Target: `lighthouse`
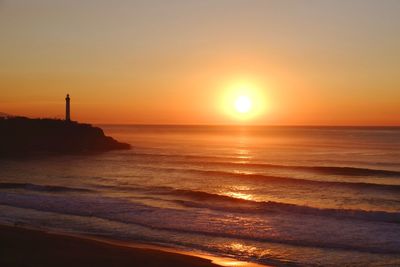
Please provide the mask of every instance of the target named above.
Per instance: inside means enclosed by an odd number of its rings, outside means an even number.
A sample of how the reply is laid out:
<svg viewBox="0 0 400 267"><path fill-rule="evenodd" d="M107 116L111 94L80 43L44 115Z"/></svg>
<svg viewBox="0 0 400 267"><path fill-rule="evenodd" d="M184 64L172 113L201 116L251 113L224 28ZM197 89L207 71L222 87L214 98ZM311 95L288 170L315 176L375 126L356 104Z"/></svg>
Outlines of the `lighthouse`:
<svg viewBox="0 0 400 267"><path fill-rule="evenodd" d="M68 93L65 99L66 101L66 110L65 119L67 122L71 121L70 116L70 98Z"/></svg>

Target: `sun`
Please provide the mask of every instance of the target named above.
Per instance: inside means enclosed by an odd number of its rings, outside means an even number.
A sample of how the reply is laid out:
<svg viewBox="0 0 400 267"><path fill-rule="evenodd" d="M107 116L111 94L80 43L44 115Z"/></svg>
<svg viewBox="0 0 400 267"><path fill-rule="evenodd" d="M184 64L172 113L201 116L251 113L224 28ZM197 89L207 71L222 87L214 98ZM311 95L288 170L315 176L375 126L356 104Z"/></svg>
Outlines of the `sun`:
<svg viewBox="0 0 400 267"><path fill-rule="evenodd" d="M254 78L252 79L244 79L229 81L221 85L224 89L216 102L216 106L221 110L223 114L227 115L229 120L233 123L252 123L260 119L262 115L264 115L267 107L267 103L265 93L266 84Z"/></svg>
<svg viewBox="0 0 400 267"><path fill-rule="evenodd" d="M248 96L244 95L240 95L240 96L236 98L234 105L237 112L242 113L247 113L251 111L253 104L252 100Z"/></svg>

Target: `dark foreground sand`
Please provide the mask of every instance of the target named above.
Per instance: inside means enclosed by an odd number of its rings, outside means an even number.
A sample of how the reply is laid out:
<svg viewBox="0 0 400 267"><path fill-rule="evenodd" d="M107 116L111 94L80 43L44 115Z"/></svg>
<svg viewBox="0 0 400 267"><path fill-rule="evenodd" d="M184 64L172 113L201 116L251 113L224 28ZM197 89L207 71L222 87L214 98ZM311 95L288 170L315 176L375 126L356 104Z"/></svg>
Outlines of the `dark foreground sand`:
<svg viewBox="0 0 400 267"><path fill-rule="evenodd" d="M135 248L120 246L94 240L62 235L47 233L40 231L24 229L16 227L0 226L0 266L9 267L23 267L27 266L44 267L78 267L83 266L87 267L92 266L100 267L141 266L149 267L158 266L172 266L176 267L185 266L193 266L216 267L219 265L212 264L210 260L187 255L144 248Z"/></svg>

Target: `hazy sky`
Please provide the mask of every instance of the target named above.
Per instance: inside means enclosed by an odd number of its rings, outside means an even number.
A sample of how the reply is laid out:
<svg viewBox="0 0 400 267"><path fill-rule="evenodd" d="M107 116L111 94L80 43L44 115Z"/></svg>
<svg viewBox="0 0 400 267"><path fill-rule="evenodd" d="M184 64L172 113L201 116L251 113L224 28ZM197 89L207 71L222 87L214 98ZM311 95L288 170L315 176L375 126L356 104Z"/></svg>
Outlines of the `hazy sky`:
<svg viewBox="0 0 400 267"><path fill-rule="evenodd" d="M257 97L262 100L265 110L247 122L261 124L291 124L400 125L400 1L380 0L342 0L275 1L263 0L211 0L75 1L39 1L0 0L0 112L38 117L63 117L65 93L71 93L73 119L96 123L189 123L193 124L238 123L235 117L221 111L226 93L242 80L260 92Z"/></svg>

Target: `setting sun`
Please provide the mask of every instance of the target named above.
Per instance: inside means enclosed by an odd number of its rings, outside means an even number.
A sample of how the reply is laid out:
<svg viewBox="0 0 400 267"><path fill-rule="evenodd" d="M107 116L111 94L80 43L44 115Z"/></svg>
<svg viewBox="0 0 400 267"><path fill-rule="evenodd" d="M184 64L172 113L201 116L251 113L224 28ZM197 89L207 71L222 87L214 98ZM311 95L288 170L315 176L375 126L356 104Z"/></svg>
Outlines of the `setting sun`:
<svg viewBox="0 0 400 267"><path fill-rule="evenodd" d="M269 108L269 104L266 100L266 96L265 92L267 88L271 89L272 87L254 77L250 77L246 79L234 80L220 86L225 87L225 89L221 95L221 100L217 103L219 106L222 112L232 119L232 123L248 121L252 123L261 118Z"/></svg>
<svg viewBox="0 0 400 267"><path fill-rule="evenodd" d="M235 106L236 110L240 113L246 113L250 111L252 107L252 103L251 99L247 96L240 96L236 99L235 104Z"/></svg>

